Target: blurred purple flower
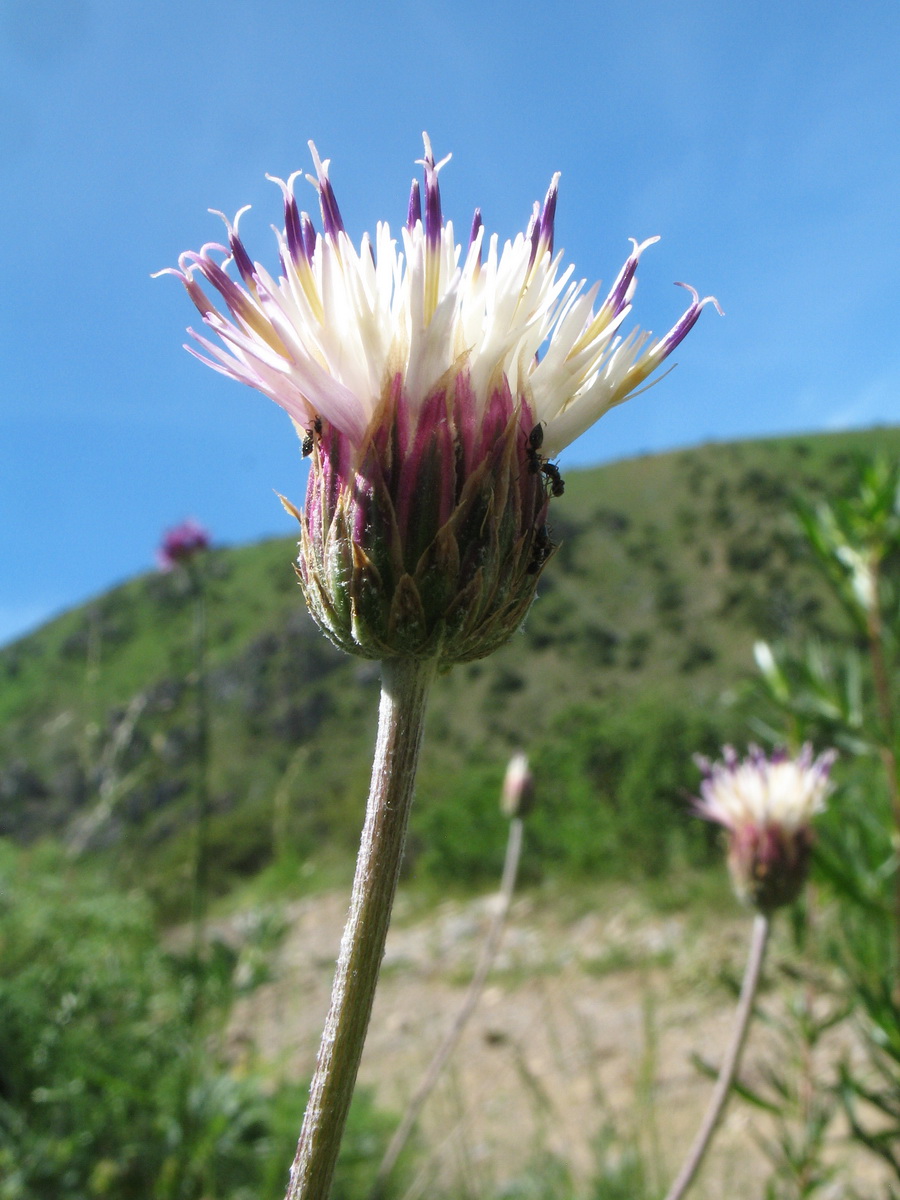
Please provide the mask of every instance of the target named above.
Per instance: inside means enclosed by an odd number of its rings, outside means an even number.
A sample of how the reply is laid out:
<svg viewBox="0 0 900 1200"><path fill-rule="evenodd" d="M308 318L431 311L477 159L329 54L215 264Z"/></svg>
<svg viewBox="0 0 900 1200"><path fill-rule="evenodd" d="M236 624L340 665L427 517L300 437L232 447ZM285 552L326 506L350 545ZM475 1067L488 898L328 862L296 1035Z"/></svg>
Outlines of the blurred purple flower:
<svg viewBox="0 0 900 1200"><path fill-rule="evenodd" d="M157 552L157 562L160 570L167 572L180 565L186 565L198 554L208 550L210 543L210 535L208 530L198 522L190 518L167 530L164 534L162 542Z"/></svg>

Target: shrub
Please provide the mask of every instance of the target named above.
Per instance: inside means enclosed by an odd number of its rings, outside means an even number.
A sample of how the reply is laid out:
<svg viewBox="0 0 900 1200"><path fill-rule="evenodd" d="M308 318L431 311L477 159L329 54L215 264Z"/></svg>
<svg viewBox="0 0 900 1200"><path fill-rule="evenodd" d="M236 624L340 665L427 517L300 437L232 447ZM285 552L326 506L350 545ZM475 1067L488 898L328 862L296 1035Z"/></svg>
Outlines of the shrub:
<svg viewBox="0 0 900 1200"><path fill-rule="evenodd" d="M102 1197L111 1200L257 1200L284 1187L305 1101L305 1086L269 1084L256 1074L234 1075L218 1046L223 1023L235 991L235 953L216 943L204 962L166 952L159 945L149 904L139 893L115 893L104 878L73 869L56 849L24 853L0 842L0 1200L85 1200ZM364 1095L358 1104L335 1197L363 1197L387 1135Z"/></svg>

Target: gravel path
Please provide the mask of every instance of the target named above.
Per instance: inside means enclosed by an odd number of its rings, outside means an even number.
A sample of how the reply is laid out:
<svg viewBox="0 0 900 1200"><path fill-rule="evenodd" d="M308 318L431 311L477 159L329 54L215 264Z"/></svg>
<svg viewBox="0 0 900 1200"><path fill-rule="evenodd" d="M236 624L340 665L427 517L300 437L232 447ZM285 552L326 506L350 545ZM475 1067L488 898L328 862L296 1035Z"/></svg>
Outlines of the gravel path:
<svg viewBox="0 0 900 1200"><path fill-rule="evenodd" d="M491 1197L548 1168L551 1156L565 1162L571 1175L564 1194L578 1194L598 1172L597 1139L608 1140L607 1161L612 1168L630 1141L659 1166L663 1191L699 1122L712 1085L693 1066L692 1054L717 1063L729 1031L733 1003L721 977L741 974L750 918L653 914L634 892L606 893L597 909L563 917L564 905L527 895L517 900L487 989L440 1084L424 1110L418 1145L419 1195L431 1198L452 1187L457 1195ZM447 902L418 914L401 894L391 933L360 1077L383 1107L399 1113L460 1006L490 919L493 898ZM348 898L330 892L294 903L285 912L288 930L276 956L273 979L239 1003L230 1028L236 1051L253 1037L262 1058L293 1078L310 1075L329 998L331 978ZM745 1104L732 1103L694 1196L699 1200L759 1200L769 1170L752 1132L760 1120ZM775 1050L770 1035L759 1023L751 1033L743 1075L758 1080L760 1063ZM855 1183L865 1196L877 1180L867 1161L858 1162ZM837 1033L823 1052L830 1059L848 1044L846 1031ZM851 1195L841 1182L818 1194L830 1200ZM776 939L772 964L789 950Z"/></svg>

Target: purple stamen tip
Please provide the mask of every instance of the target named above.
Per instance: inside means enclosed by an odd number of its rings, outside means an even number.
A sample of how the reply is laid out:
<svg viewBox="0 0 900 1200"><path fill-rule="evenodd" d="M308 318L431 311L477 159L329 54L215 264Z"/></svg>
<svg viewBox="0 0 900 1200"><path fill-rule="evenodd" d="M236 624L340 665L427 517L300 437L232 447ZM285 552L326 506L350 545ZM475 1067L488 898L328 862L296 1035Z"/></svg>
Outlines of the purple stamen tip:
<svg viewBox="0 0 900 1200"><path fill-rule="evenodd" d="M316 232L312 221L308 213L303 212L300 218L301 230L305 255L308 262L312 262L316 243Z"/></svg>
<svg viewBox="0 0 900 1200"><path fill-rule="evenodd" d="M424 155L423 159L418 161L425 167L426 172L433 170L435 166L435 161L429 136L427 132L423 132Z"/></svg>
<svg viewBox="0 0 900 1200"><path fill-rule="evenodd" d="M440 194L437 175L433 168L433 162L430 168L426 166L425 205L425 227L427 240L430 246L436 246L439 241L443 224Z"/></svg>
<svg viewBox="0 0 900 1200"><path fill-rule="evenodd" d="M529 266L533 265L536 259L539 247L541 230L540 213L540 206L535 201L532 214L527 227L525 236L526 241L530 241L531 247L529 261Z"/></svg>
<svg viewBox="0 0 900 1200"><path fill-rule="evenodd" d="M209 211L221 218L226 226L228 234L230 253L242 278L245 283L251 283L255 273L255 268L239 236L238 229L240 218L251 207L247 205L239 209L232 223L221 211L210 209Z"/></svg>
<svg viewBox="0 0 900 1200"><path fill-rule="evenodd" d="M724 314L716 298L712 296L708 296L701 300L697 291L689 285L679 282L675 285L685 288L692 294L692 303L682 316L676 323L662 341L662 346L664 351L663 358L671 353L687 335L696 323L703 308L708 303L712 303L720 316Z"/></svg>
<svg viewBox="0 0 900 1200"><path fill-rule="evenodd" d="M419 183L417 179L413 179L410 192L407 221L407 226L410 231L414 230L416 224L422 220L422 215L421 196Z"/></svg>
<svg viewBox="0 0 900 1200"><path fill-rule="evenodd" d="M253 278L255 271L254 265L235 230L230 236L229 240L231 252L238 270L245 282L249 282Z"/></svg>
<svg viewBox="0 0 900 1200"><path fill-rule="evenodd" d="M609 294L606 303L616 316L628 300L628 293L636 272L638 260L636 254L632 254L627 261Z"/></svg>
<svg viewBox="0 0 900 1200"><path fill-rule="evenodd" d="M480 208L476 208L474 213L470 232L469 243L469 249L473 245L480 231L483 227L483 222L482 213Z"/></svg>
<svg viewBox="0 0 900 1200"><path fill-rule="evenodd" d="M712 304L720 316L725 315L716 297L709 295L700 300L698 291L690 285L682 282L676 282L675 285L681 287L690 292L693 298L692 307L696 306L699 312L708 303Z"/></svg>
<svg viewBox="0 0 900 1200"><path fill-rule="evenodd" d="M319 193L324 232L336 237L338 233L344 232L345 228L332 186L327 173L330 160L321 161L314 143L310 140L309 145L312 155L317 177L315 181Z"/></svg>
<svg viewBox="0 0 900 1200"><path fill-rule="evenodd" d="M299 210L293 195L285 193L285 234L289 251L294 262L298 263L301 257L305 254Z"/></svg>
<svg viewBox="0 0 900 1200"><path fill-rule="evenodd" d="M188 294L195 306L204 318L211 313L215 313L215 308L198 283L189 275L185 275L181 277ZM179 274L173 271L172 274Z"/></svg>
<svg viewBox="0 0 900 1200"><path fill-rule="evenodd" d="M320 184L320 201L325 232L335 236L339 233L344 231L344 225L331 184L326 178Z"/></svg>
<svg viewBox="0 0 900 1200"><path fill-rule="evenodd" d="M208 255L189 252L183 257L192 259L205 277L220 293L230 306L240 306L246 296L227 274L228 273Z"/></svg>
<svg viewBox="0 0 900 1200"><path fill-rule="evenodd" d="M540 221L540 238L546 243L549 253L552 259L554 244L554 230L556 209L557 205L559 173L555 173L552 179L546 195Z"/></svg>
<svg viewBox="0 0 900 1200"><path fill-rule="evenodd" d="M634 237L630 239L633 249L615 281L604 303L604 307L611 310L614 316L618 316L624 307L629 304L633 291L634 281L639 260L644 250L649 246L659 241L659 236L654 236L639 244Z"/></svg>
<svg viewBox="0 0 900 1200"><path fill-rule="evenodd" d="M449 160L449 155L436 164L428 134L423 133L425 152L423 160L419 160L425 171L425 227L426 239L430 247L434 248L439 244L443 225L440 193L438 175L441 167Z"/></svg>

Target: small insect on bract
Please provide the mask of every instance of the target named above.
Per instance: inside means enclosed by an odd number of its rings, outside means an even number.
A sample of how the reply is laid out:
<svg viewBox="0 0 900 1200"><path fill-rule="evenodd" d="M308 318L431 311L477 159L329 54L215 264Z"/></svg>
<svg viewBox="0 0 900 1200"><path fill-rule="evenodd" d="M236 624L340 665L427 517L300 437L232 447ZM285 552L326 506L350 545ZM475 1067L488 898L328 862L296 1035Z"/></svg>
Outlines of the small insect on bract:
<svg viewBox="0 0 900 1200"><path fill-rule="evenodd" d="M301 447L302 456L306 457L310 455L314 446L316 437L322 433L322 425L320 417L316 416L313 422L312 427L307 430L302 442Z"/></svg>

